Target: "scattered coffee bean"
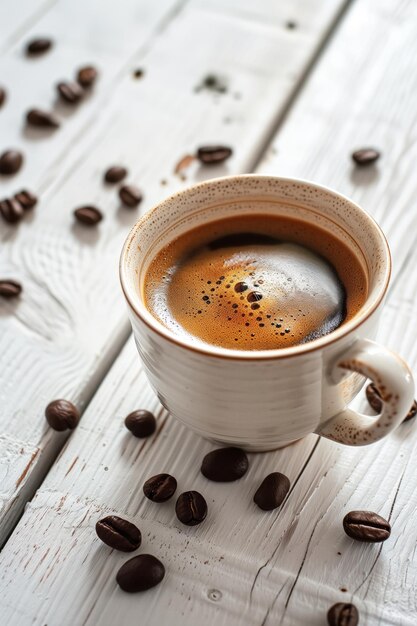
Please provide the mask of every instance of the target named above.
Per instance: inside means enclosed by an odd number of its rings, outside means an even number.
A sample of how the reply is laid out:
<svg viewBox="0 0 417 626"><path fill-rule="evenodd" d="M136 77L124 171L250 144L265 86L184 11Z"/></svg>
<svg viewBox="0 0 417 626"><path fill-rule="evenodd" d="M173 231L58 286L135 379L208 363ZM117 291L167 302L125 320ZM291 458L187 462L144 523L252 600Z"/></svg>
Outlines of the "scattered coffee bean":
<svg viewBox="0 0 417 626"><path fill-rule="evenodd" d="M0 279L0 297L8 299L14 298L20 295L22 291L22 286L17 282L13 280L5 279Z"/></svg>
<svg viewBox="0 0 417 626"><path fill-rule="evenodd" d="M352 158L354 162L358 165L363 166L371 164L378 160L380 156L380 152L373 148L364 148L356 151L352 154Z"/></svg>
<svg viewBox="0 0 417 626"><path fill-rule="evenodd" d="M329 626L357 626L359 622L359 614L357 608L353 604L349 603L335 603L329 610L327 614L327 620Z"/></svg>
<svg viewBox="0 0 417 626"><path fill-rule="evenodd" d="M22 219L24 214L24 210L22 206L16 199L12 198L13 199L6 199L0 202L0 213L5 221L9 223L17 223Z"/></svg>
<svg viewBox="0 0 417 626"><path fill-rule="evenodd" d="M153 414L147 410L136 410L129 414L125 419L125 427L136 437L141 438L145 438L153 434L156 429L156 420Z"/></svg>
<svg viewBox="0 0 417 626"><path fill-rule="evenodd" d="M75 405L69 401L62 399L58 399L49 403L45 410L45 416L49 425L56 431L63 431L69 429L71 430L75 428L79 422L80 416L79 412Z"/></svg>
<svg viewBox="0 0 417 626"><path fill-rule="evenodd" d="M201 467L201 471L204 476L212 481L221 482L227 482L234 481L241 478L247 471L249 465L247 455L242 449L234 447L225 447L213 451L207 454L204 458Z"/></svg>
<svg viewBox="0 0 417 626"><path fill-rule="evenodd" d="M380 394L376 387L372 382L366 388L366 395L368 402L373 410L377 413L380 413L382 410L383 402L381 398Z"/></svg>
<svg viewBox="0 0 417 626"><path fill-rule="evenodd" d="M81 86L76 82L69 81L65 82L61 82L57 85L57 89L61 98L66 102L70 104L76 104L82 99L84 92Z"/></svg>
<svg viewBox="0 0 417 626"><path fill-rule="evenodd" d="M371 407L376 413L380 413L382 409L383 402L380 394L378 390L374 384L370 383L366 388L366 396L369 403ZM406 417L404 418L403 422L413 419L417 414L417 402L415 399Z"/></svg>
<svg viewBox="0 0 417 626"><path fill-rule="evenodd" d="M6 150L0 157L0 174L9 175L17 173L20 169L22 165L23 161L23 157L22 153L16 150Z"/></svg>
<svg viewBox="0 0 417 626"><path fill-rule="evenodd" d="M6 100L7 95L6 90L2 87L0 87L0 108L3 106Z"/></svg>
<svg viewBox="0 0 417 626"><path fill-rule="evenodd" d="M39 55L43 54L49 50L52 46L52 40L48 38L36 38L29 42L26 47L26 53L31 56L34 55Z"/></svg>
<svg viewBox="0 0 417 626"><path fill-rule="evenodd" d="M195 160L195 156L193 155L186 154L185 156L181 157L181 158L177 163L174 169L174 173L177 174L182 174L182 172L190 166Z"/></svg>
<svg viewBox="0 0 417 626"><path fill-rule="evenodd" d="M27 124L33 126L37 127L50 128L59 128L60 124L58 119L53 113L45 111L38 109L33 109L27 112L26 118Z"/></svg>
<svg viewBox="0 0 417 626"><path fill-rule="evenodd" d="M343 518L343 526L345 531L348 536L359 541L366 542L382 542L389 538L391 531L391 525L383 518L375 513L367 511L351 511Z"/></svg>
<svg viewBox="0 0 417 626"><path fill-rule="evenodd" d="M95 82L98 76L98 73L96 68L92 66L86 66L79 69L77 73L77 80L80 85L84 88L91 88Z"/></svg>
<svg viewBox="0 0 417 626"><path fill-rule="evenodd" d="M290 488L290 482L288 477L278 472L274 472L266 476L257 490L253 498L255 503L263 510L269 511L281 506Z"/></svg>
<svg viewBox="0 0 417 626"><path fill-rule="evenodd" d="M141 546L141 532L134 524L118 516L110 515L96 522L96 532L99 538L107 545L115 549L126 552L130 552L135 550Z"/></svg>
<svg viewBox="0 0 417 626"><path fill-rule="evenodd" d="M207 503L203 496L198 491L189 491L183 493L178 497L175 508L177 517L183 524L191 526L197 525L204 521L207 515Z"/></svg>
<svg viewBox="0 0 417 626"><path fill-rule="evenodd" d="M233 151L230 147L215 145L217 146L206 146L200 147L197 151L197 157L201 163L206 164L219 164L225 161L231 156Z"/></svg>
<svg viewBox="0 0 417 626"><path fill-rule="evenodd" d="M77 220L82 223L88 226L93 226L99 223L103 218L103 216L100 210L93 206L84 206L74 210L74 215Z"/></svg>
<svg viewBox="0 0 417 626"><path fill-rule="evenodd" d="M112 166L106 170L104 177L105 182L110 183L117 183L122 181L126 176L128 172L126 168L122 166Z"/></svg>
<svg viewBox="0 0 417 626"><path fill-rule="evenodd" d="M119 192L119 196L122 202L128 207L133 208L137 206L141 202L143 197L141 191L137 187L130 185L125 185L120 188Z"/></svg>
<svg viewBox="0 0 417 626"><path fill-rule="evenodd" d="M177 487L177 482L175 478L169 474L161 473L150 478L144 483L143 490L144 493L147 498L154 502L164 502L171 498L175 492Z"/></svg>
<svg viewBox="0 0 417 626"><path fill-rule="evenodd" d="M36 206L38 199L33 193L25 189L24 189L14 195L14 199L21 205L24 211L30 210Z"/></svg>
<svg viewBox="0 0 417 626"><path fill-rule="evenodd" d="M165 575L165 567L157 558L149 554L142 554L132 558L122 565L117 574L116 580L121 589L130 593L144 591L156 586L161 582Z"/></svg>

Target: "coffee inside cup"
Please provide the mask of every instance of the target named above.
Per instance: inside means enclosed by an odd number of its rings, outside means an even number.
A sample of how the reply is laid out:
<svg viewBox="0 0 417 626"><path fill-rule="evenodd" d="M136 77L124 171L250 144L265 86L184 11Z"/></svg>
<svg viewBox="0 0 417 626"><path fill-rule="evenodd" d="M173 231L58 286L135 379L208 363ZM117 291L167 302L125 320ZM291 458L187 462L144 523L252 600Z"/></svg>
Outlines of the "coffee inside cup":
<svg viewBox="0 0 417 626"><path fill-rule="evenodd" d="M183 234L160 250L149 265L142 286L145 305L152 315L175 334L193 343L201 343L241 350L257 350L280 349L308 342L328 334L353 317L365 302L368 290L367 276L362 263L352 249L330 232L307 221L282 216L262 215L245 215L230 217L199 226Z"/></svg>

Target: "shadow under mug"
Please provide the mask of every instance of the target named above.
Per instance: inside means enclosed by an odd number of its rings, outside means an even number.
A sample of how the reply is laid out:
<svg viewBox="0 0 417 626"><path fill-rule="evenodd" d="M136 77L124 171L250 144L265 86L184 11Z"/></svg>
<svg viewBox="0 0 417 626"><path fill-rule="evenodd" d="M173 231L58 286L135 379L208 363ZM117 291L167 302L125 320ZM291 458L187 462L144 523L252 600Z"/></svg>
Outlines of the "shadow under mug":
<svg viewBox="0 0 417 626"><path fill-rule="evenodd" d="M255 175L244 175L209 180L168 197L139 220L128 236L121 255L120 276L137 347L149 380L163 405L181 422L206 438L253 451L269 450L284 446L313 432L347 445L365 445L381 439L403 421L413 401L414 386L411 374L406 364L390 350L373 342L389 281L391 265L388 245L380 228L369 215L353 202L332 190L306 181ZM206 344L191 344L165 327L145 308L142 286L150 263L159 250L181 234L201 225L215 220L245 214L265 214L290 216L310 222L329 231L351 249L363 265L368 277L369 287L366 303L354 317L329 334L308 343L287 348L258 351L233 350ZM365 378L370 378L379 390L383 403L381 414L373 418L347 408L363 385Z"/></svg>

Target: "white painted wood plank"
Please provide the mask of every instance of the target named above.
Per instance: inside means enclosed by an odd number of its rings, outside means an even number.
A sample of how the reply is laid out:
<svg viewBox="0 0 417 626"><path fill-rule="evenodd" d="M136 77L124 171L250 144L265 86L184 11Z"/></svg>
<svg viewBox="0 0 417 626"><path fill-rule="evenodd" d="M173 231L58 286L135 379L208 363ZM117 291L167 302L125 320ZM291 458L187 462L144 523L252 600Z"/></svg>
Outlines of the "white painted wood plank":
<svg viewBox="0 0 417 626"><path fill-rule="evenodd" d="M63 440L50 437L43 418L44 407L52 397L65 396L75 401L83 409L126 338L128 328L117 276L117 262L122 242L138 214L119 207L115 190L102 186L103 169L115 162L127 163L131 171L129 180L138 183L146 193L142 211L179 186L208 176L247 171L265 141L319 44L344 2L329 1L315 25L315 35L303 40L302 29L292 35L282 28L191 5L166 24L147 51L139 50L134 60L146 68L144 80L134 81L130 72L121 72L100 96L100 107L92 109L82 125L73 127L61 154L54 138L39 147L36 160L28 161L26 174L41 182L44 192L33 221L22 223L17 231L5 228L1 252L2 272L21 280L26 289L19 303L2 303L0 353L3 382L0 424L5 438L3 448L19 450L19 464L8 454L4 462L8 480L0 495L2 510L0 518L1 538L6 537L29 494L35 490L46 467L54 458ZM235 157L222 167L208 169L191 167L185 182L172 173L179 158L203 143L221 141L235 147ZM72 208L88 202L101 206L106 218L94 233L73 225ZM194 89L209 72L221 70L230 83L227 93L221 96ZM72 3L65 4L67 21L71 21ZM52 65L43 77L52 75ZM23 174L14 184L23 184ZM89 32L84 25L80 34Z"/></svg>
<svg viewBox="0 0 417 626"><path fill-rule="evenodd" d="M245 479L233 485L212 485L198 474L199 461L210 447L160 412L158 435L141 445L123 430L122 417L133 408L158 406L139 370L133 347L128 344L89 407L81 423L23 517L2 555L4 575L0 585L5 613L10 623L74 623L129 624L139 612L145 624L202 624L323 625L327 609L333 602L353 599L361 613L361 623L371 625L415 624L417 561L415 556L417 499L413 463L417 441L417 426L413 422L402 425L392 436L368 448L352 449L311 437L284 450L251 457L251 467ZM408 202L413 186L408 159L414 155L410 138L413 109L400 107L403 79L394 65L385 76L374 99L386 98L382 113L374 118L356 83L367 86L376 71L373 49L383 49L390 24L403 24L406 58L416 39L405 37L417 6L368 0L354 6L278 137L278 165L270 158L260 171L297 175L323 182L350 193L384 223L397 261L396 281L390 295L379 339L401 353L417 373L415 310L417 252L411 249L407 231L414 225L415 214ZM142 596L127 596L118 590L113 576L125 558L100 545L94 534L94 523L105 511L125 514L144 530L144 550L160 556L167 566L167 576L160 587ZM157 471L171 471L179 477L180 489L198 488L206 495L212 512L203 526L184 530L175 519L171 502L158 507L144 501L140 488L142 480ZM344 535L341 523L345 512L359 508L374 509L392 520L392 537L382 546L356 544ZM260 514L251 503L251 496L259 480L272 469L286 472L293 482L293 491L279 513ZM353 173L348 156L355 142L374 142L374 136L393 139L383 145L384 158L375 172ZM341 94L337 107L323 113L328 122L321 121L321 94L329 94L336 81ZM351 114L357 120L367 119L362 136L352 137L355 126ZM362 103L364 109L343 106L350 95ZM343 123L351 130L340 144ZM322 133L314 134L313 122L322 125ZM302 124L304 109L309 122ZM320 146L321 135L327 150Z"/></svg>
<svg viewBox="0 0 417 626"><path fill-rule="evenodd" d="M20 37L29 30L31 26L35 25L42 17L58 0L36 0L36 3L32 0L17 0L12 8L11 2L4 1L0 3L0 52L6 50ZM41 32L38 32L38 37L45 34Z"/></svg>

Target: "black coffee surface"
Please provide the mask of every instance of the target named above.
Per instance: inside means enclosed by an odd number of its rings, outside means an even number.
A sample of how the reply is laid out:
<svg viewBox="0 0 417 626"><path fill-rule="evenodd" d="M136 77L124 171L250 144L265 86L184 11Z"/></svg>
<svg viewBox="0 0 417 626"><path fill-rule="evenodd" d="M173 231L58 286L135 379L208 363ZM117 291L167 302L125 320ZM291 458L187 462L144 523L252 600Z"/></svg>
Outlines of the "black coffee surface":
<svg viewBox="0 0 417 626"><path fill-rule="evenodd" d="M332 332L357 310L366 297L366 278L359 262L346 246L324 230L293 220L252 216L244 218L233 218L191 231L160 252L151 265L146 277L145 296L148 309L166 326L178 334L201 342L233 349L260 350L288 347L307 342ZM355 280L343 281L335 267L341 256L347 277L346 267L356 274Z"/></svg>

